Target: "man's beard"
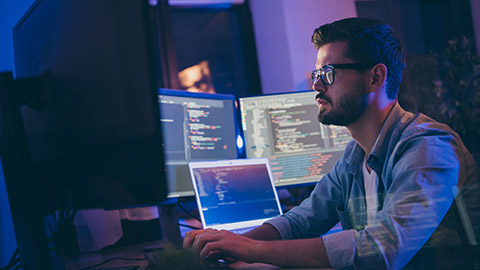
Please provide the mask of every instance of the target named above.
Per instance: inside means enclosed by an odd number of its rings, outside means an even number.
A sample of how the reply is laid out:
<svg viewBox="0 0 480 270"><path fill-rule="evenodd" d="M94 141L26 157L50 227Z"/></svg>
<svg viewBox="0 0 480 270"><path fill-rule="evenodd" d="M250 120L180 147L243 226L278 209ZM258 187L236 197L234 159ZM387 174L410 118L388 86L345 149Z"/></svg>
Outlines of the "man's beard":
<svg viewBox="0 0 480 270"><path fill-rule="evenodd" d="M368 104L368 97L366 89L364 84L360 84L360 87L356 89L352 93L348 93L342 96L339 100L337 104L333 104L330 99L328 99L321 93L317 94L317 97L327 100L330 105L332 110L329 112L320 111L318 115L318 121L323 124L328 125L347 126L353 123L362 115L366 108Z"/></svg>

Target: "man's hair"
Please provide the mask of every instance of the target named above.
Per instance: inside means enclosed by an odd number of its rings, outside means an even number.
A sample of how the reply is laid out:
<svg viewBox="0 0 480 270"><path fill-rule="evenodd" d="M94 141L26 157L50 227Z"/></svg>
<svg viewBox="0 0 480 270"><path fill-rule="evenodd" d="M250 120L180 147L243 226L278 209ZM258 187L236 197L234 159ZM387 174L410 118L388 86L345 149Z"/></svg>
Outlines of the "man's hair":
<svg viewBox="0 0 480 270"><path fill-rule="evenodd" d="M395 34L393 29L382 21L368 18L347 18L323 25L316 29L312 36L312 42L317 50L325 44L337 41L347 41L347 48L344 56L349 58L358 63L375 64L383 63L387 68L387 83L386 92L389 99L396 99L401 80L405 62L402 48Z"/></svg>

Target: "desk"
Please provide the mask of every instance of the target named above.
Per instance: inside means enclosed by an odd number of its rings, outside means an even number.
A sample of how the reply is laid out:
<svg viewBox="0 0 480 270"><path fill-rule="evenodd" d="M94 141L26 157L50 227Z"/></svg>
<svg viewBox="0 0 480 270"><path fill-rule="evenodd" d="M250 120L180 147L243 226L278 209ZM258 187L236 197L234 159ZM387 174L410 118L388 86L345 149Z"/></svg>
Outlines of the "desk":
<svg viewBox="0 0 480 270"><path fill-rule="evenodd" d="M120 248L113 248L109 250L104 250L99 252L85 253L65 258L65 269L70 270L76 270L96 265L111 260L106 263L90 269L94 270L97 269L121 270L126 270L130 267L138 266L137 270L146 270L148 267L148 263L145 259L143 249L149 247L158 247L164 244L162 241L154 241L152 242L142 243ZM259 263L250 264L243 262L235 262L230 265L233 269L244 270L258 269L260 270L281 269L281 267ZM135 261L116 259L112 260L113 258L122 258L135 259ZM309 269L303 268L301 270L307 270ZM287 268L291 270L296 268Z"/></svg>
<svg viewBox="0 0 480 270"><path fill-rule="evenodd" d="M298 268L285 268L284 268L267 264L259 263L248 264L243 262L236 262L230 265L233 269L240 270L246 270L257 269L262 270L281 269L285 269L294 270ZM299 268L297 269L300 270L332 270L334 269L318 268Z"/></svg>
<svg viewBox="0 0 480 270"><path fill-rule="evenodd" d="M143 248L148 245L141 243L143 244L138 244L120 248L115 248L104 250L97 252L85 253L74 255L64 258L65 270L76 270L85 268L100 264L98 267L91 268L92 270L97 269L123 269L124 266L128 270L127 266L133 267L134 266L138 266L137 270L144 270L148 268L148 264L143 254ZM149 245L156 244L152 242L153 243L146 243ZM123 260L128 259L130 260Z"/></svg>

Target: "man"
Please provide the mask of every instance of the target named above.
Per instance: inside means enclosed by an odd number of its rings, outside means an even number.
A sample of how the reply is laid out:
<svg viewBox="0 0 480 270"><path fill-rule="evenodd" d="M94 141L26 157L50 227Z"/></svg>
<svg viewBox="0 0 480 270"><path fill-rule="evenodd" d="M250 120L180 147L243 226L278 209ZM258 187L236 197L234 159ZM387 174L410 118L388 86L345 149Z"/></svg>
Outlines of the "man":
<svg viewBox="0 0 480 270"><path fill-rule="evenodd" d="M184 247L193 247L193 252L204 258L228 257L247 262L262 262L281 266L308 267L392 269L448 266L448 264L435 264L436 259L443 258L458 263L458 258L450 253L442 253L455 257L451 259L437 255L450 246L458 247L465 243L473 245L478 241L479 207L479 190L476 164L456 133L447 126L436 122L422 114L415 115L403 110L397 102L397 94L405 64L401 46L388 25L374 19L350 18L324 25L315 30L311 40L318 51L316 67L312 74L314 90L318 92L316 98L319 109L318 120L323 123L346 126L354 139L347 146L344 155L332 170L318 182L310 197L281 217L270 220L258 228L242 236L225 231L207 230L189 232L184 239ZM320 237L340 221L344 230Z"/></svg>

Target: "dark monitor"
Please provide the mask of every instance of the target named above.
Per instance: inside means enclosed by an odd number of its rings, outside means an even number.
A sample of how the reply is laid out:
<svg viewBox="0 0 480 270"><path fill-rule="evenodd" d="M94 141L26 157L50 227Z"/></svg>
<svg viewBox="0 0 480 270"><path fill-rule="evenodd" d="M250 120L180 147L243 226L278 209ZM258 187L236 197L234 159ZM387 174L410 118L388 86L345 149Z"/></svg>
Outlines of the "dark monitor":
<svg viewBox="0 0 480 270"><path fill-rule="evenodd" d="M164 169L161 129L157 96L157 81L154 74L162 71L154 70L159 55L154 50L155 31L151 18L154 7L149 1L85 0L80 1L64 0L37 0L16 25L13 30L16 78L34 77L48 71L54 76L48 87L41 95L45 108L33 108L27 105L22 107L23 123L27 138L29 151L36 175L30 187L39 191L39 201L46 209L121 208L136 206L154 205L166 199L166 183Z"/></svg>
<svg viewBox="0 0 480 270"><path fill-rule="evenodd" d="M337 160L341 158L346 145L352 138L345 127L323 125L317 120L318 108L313 91L309 91L240 98L241 119L243 130L247 158L269 157L276 186L290 186L317 183L323 175L333 168Z"/></svg>
<svg viewBox="0 0 480 270"><path fill-rule="evenodd" d="M188 161L203 161L227 159L236 159L239 155L237 140L241 144L240 130L236 114L235 99L233 95L192 92L180 90L159 89L158 99L160 107L161 121L162 125L165 161L168 186L168 197L182 197L195 196L188 168Z"/></svg>

